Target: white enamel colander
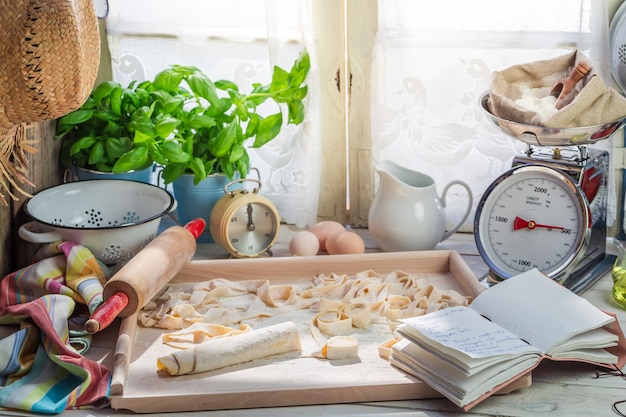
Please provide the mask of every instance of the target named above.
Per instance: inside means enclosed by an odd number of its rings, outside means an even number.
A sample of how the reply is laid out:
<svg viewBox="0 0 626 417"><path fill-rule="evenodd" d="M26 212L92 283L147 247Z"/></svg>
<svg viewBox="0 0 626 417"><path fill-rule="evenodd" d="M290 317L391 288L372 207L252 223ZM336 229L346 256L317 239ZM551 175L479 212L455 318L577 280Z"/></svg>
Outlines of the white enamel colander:
<svg viewBox="0 0 626 417"><path fill-rule="evenodd" d="M48 188L38 193L25 203L24 210L34 220L23 225L18 229L19 236L24 240L35 243L47 243L63 240L76 242L90 249L96 258L106 264L113 264L130 259L157 235L161 218L175 208L175 200L168 191L154 185L135 181L107 179L103 180L89 180L66 183Z"/></svg>

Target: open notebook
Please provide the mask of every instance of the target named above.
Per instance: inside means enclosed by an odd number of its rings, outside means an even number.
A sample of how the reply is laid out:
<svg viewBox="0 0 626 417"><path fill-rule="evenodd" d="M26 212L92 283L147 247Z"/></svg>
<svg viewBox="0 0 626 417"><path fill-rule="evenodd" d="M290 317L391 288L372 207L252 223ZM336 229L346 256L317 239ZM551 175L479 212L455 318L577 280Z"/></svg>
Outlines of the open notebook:
<svg viewBox="0 0 626 417"><path fill-rule="evenodd" d="M591 362L609 368L622 367L626 362L626 340L615 316L601 311L586 300L534 269L503 281L483 292L467 307L453 307L405 320L397 330L401 340L393 346L390 361L395 366L419 378L461 407L467 410L508 384L535 368L544 359Z"/></svg>

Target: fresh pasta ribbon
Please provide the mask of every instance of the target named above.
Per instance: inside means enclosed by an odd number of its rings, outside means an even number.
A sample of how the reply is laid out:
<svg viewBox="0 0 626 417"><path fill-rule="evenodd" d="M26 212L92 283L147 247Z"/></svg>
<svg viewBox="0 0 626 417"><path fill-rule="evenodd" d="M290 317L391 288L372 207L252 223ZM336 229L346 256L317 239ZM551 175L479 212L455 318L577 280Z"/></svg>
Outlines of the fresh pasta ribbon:
<svg viewBox="0 0 626 417"><path fill-rule="evenodd" d="M329 311L321 312L315 317L314 322L317 328L323 333L327 335L336 335L347 331L352 328L352 318L342 318L341 313L335 310L331 310Z"/></svg>
<svg viewBox="0 0 626 417"><path fill-rule="evenodd" d="M303 290L300 296L307 298L325 297L328 298L339 298L343 297L349 287L348 280L349 282L349 277L345 274L338 274L332 273L328 275L324 274L320 274L314 278L314 287Z"/></svg>
<svg viewBox="0 0 626 417"><path fill-rule="evenodd" d="M440 288L426 274L411 274L398 270L383 274L370 270L366 270L351 276L335 273L319 274L304 282L274 285L267 279L237 281L217 278L189 285L172 286L146 305L139 314L140 322L147 327L157 327L171 330L188 328L196 323L231 326L277 316L296 310L317 310L309 326L319 347L325 346L328 337L347 333L353 328L366 329L374 323L386 323L393 332L401 319L418 316L450 306L470 304L471 299L454 290ZM209 335L199 333L180 343L196 343ZM194 329L203 327L199 324Z"/></svg>
<svg viewBox="0 0 626 417"><path fill-rule="evenodd" d="M384 359L389 360L389 358L391 354L392 346L397 343L398 339L396 338L391 338L379 345L378 350L379 356Z"/></svg>
<svg viewBox="0 0 626 417"><path fill-rule="evenodd" d="M277 307L280 305L290 305L295 303L297 296L294 287L291 285L270 285L268 281L258 288L257 294L266 305L272 307Z"/></svg>
<svg viewBox="0 0 626 417"><path fill-rule="evenodd" d="M242 324L236 329L226 326L215 324L198 322L182 330L163 334L162 339L164 343L170 346L181 349L187 349L211 339L232 336L253 330L248 324Z"/></svg>
<svg viewBox="0 0 626 417"><path fill-rule="evenodd" d="M358 351L359 345L357 339L347 336L336 336L329 338L326 344L321 348L321 356L330 360L351 359L358 358Z"/></svg>
<svg viewBox="0 0 626 417"><path fill-rule="evenodd" d="M346 304L341 301L339 301L326 298L321 298L323 299L320 299L319 307L319 311L321 312L330 311L338 311L342 309L345 305Z"/></svg>
<svg viewBox="0 0 626 417"><path fill-rule="evenodd" d="M353 326L359 328L367 328L372 321L373 317L369 306L362 302L356 302L345 305L340 311L343 318L350 318Z"/></svg>
<svg viewBox="0 0 626 417"><path fill-rule="evenodd" d="M412 302L410 298L406 296L394 295L389 297L387 301L385 310L383 313L389 320L393 321L397 321L401 319L406 317L406 313L407 309L411 306Z"/></svg>

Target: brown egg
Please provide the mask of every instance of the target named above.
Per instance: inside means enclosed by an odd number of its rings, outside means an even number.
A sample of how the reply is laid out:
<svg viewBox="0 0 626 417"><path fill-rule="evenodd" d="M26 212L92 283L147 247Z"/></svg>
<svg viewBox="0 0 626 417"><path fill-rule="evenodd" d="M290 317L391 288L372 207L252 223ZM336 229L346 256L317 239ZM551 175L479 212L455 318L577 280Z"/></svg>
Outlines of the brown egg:
<svg viewBox="0 0 626 417"><path fill-rule="evenodd" d="M364 253L365 249L364 242L360 236L353 232L345 230L343 231L337 232L328 237L326 241L326 251L330 254L357 254Z"/></svg>
<svg viewBox="0 0 626 417"><path fill-rule="evenodd" d="M291 239L289 245L289 251L291 255L298 256L313 256L318 254L319 248L319 241L316 235L307 230L301 231L295 233Z"/></svg>
<svg viewBox="0 0 626 417"><path fill-rule="evenodd" d="M331 235L337 232L341 231L345 231L345 227L341 223L334 221L322 221L312 226L309 231L316 235L319 241L320 250L326 250L325 243L327 238Z"/></svg>

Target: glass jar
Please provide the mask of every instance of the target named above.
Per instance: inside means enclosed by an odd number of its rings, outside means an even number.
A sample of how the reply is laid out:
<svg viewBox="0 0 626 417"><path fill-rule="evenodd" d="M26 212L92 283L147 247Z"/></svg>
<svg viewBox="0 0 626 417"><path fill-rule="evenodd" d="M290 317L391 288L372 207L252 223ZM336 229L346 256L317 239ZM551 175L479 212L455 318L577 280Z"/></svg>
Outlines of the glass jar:
<svg viewBox="0 0 626 417"><path fill-rule="evenodd" d="M614 242L618 252L617 257L612 270L613 285L612 290L612 294L613 298L621 307L626 309L626 258L625 243L614 238Z"/></svg>

